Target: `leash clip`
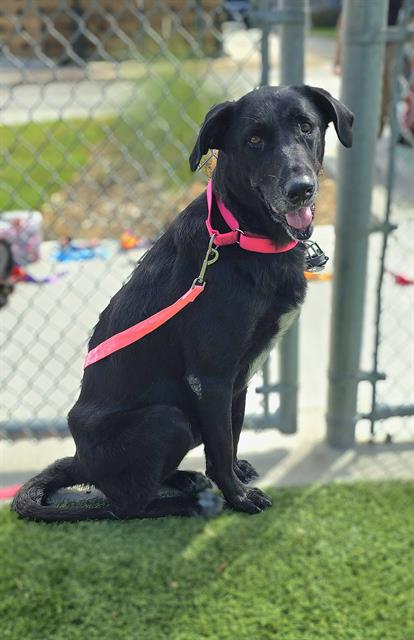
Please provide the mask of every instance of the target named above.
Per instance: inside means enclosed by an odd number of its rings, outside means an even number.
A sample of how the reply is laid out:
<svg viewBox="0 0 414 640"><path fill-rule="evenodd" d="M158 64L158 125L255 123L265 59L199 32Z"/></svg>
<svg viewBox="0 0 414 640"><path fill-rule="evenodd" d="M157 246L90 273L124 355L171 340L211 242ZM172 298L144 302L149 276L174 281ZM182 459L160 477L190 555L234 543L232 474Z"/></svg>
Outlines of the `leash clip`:
<svg viewBox="0 0 414 640"><path fill-rule="evenodd" d="M192 290L196 285L201 286L205 284L205 275L208 267L215 263L219 258L219 253L217 248L213 246L216 235L214 232L210 238L208 247L198 277L195 278L192 284Z"/></svg>

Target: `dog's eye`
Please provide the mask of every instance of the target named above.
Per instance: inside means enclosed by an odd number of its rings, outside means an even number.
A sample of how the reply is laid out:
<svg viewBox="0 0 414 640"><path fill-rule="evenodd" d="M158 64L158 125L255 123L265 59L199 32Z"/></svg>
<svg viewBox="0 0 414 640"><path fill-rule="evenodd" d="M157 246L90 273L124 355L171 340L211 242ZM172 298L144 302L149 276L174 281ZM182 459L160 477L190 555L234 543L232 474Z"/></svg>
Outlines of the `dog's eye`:
<svg viewBox="0 0 414 640"><path fill-rule="evenodd" d="M263 141L263 140L260 136L254 135L249 140L249 144L253 146L257 146L261 144Z"/></svg>
<svg viewBox="0 0 414 640"><path fill-rule="evenodd" d="M299 125L302 133L310 133L312 130L312 125L308 122L301 122Z"/></svg>

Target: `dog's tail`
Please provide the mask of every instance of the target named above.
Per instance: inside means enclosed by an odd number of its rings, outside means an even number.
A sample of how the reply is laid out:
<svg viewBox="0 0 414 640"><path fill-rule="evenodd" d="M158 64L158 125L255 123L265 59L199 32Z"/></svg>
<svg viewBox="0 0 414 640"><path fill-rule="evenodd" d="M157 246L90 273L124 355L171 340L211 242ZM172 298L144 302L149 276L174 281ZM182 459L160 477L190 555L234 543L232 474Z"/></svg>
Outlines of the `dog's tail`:
<svg viewBox="0 0 414 640"><path fill-rule="evenodd" d="M78 505L71 507L62 507L46 504L48 496L58 489L73 486L84 482L74 457L66 457L58 460L23 485L12 502L11 509L22 517L34 520L51 522L58 521L72 521L106 519L111 519L115 517L108 504L101 506L86 505L82 507Z"/></svg>

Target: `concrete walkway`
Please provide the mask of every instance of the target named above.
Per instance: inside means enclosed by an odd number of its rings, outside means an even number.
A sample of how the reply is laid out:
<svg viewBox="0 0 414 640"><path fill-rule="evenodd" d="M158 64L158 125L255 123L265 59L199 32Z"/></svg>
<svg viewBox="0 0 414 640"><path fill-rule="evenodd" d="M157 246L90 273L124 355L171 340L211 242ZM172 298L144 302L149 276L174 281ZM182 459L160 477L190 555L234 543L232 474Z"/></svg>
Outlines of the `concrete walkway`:
<svg viewBox="0 0 414 640"><path fill-rule="evenodd" d="M336 450L329 447L323 441L323 417L320 411L305 410L300 413L300 432L293 436L286 436L273 429L260 432L246 431L242 433L239 451L240 458L246 458L252 463L261 476L254 484L260 487L274 487L313 483L324 483L332 481L383 480L399 479L404 480L414 480L414 448L412 443L376 444L359 444L354 449ZM0 488L23 482L38 472L57 458L73 455L74 447L71 438L50 438L40 441L26 440L16 443L0 441ZM180 467L204 472L205 466L203 450L200 446L186 457Z"/></svg>

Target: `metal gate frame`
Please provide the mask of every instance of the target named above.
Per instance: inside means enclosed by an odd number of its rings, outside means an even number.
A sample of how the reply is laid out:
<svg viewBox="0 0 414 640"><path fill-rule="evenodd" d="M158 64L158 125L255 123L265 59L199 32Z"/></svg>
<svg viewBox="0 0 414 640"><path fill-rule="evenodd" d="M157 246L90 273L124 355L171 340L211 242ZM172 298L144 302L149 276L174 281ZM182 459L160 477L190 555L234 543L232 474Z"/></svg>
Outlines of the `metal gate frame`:
<svg viewBox="0 0 414 640"><path fill-rule="evenodd" d="M355 424L362 419L369 420L373 435L376 420L414 415L414 404L390 406L377 404L377 382L386 378L378 369L382 291L385 258L389 237L396 227L390 221L395 173L395 150L397 138L396 99L398 92L396 76L392 88L391 115L391 140L389 150L386 211L383 221L373 224L371 218L371 202L377 133L380 110L384 48L387 41L397 42L395 65L400 63L403 43L414 36L413 30L408 28L409 11L414 8L414 0L404 0L399 27L386 29L387 0L362 3L358 0L346 0L344 22L344 43L343 78L341 99L355 113L354 144L352 150L339 153L338 189L333 302L331 333L327 425L327 443L335 447L346 448L355 445ZM360 364L367 271L368 239L372 232L383 233L382 248L376 294L375 329L372 371L360 371ZM357 414L357 392L360 381L368 381L372 386L372 403L370 412Z"/></svg>

